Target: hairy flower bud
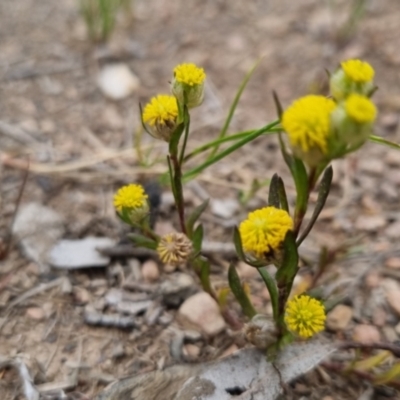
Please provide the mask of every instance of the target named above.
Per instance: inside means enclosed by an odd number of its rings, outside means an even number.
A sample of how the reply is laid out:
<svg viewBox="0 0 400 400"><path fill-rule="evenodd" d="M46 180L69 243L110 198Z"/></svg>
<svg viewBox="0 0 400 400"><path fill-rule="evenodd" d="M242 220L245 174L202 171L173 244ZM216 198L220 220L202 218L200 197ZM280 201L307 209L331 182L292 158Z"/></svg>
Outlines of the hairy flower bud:
<svg viewBox="0 0 400 400"><path fill-rule="evenodd" d="M174 70L174 78L171 84L171 89L173 94L177 99L180 104L185 105L189 108L193 108L200 105L203 101L204 97L204 82L206 76L203 69L198 67L195 64L189 63L178 65Z"/></svg>

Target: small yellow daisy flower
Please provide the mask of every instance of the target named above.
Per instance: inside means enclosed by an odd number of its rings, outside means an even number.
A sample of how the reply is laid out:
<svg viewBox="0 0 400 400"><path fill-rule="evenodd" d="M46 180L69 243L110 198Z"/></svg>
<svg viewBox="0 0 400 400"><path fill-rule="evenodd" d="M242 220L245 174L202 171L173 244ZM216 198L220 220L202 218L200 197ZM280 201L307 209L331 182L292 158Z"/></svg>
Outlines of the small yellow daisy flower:
<svg viewBox="0 0 400 400"><path fill-rule="evenodd" d="M248 218L239 225L239 230L244 251L253 253L256 257L261 258L269 253L278 251L288 231L293 229L293 222L291 217L286 211L273 207L266 207L249 213Z"/></svg>
<svg viewBox="0 0 400 400"><path fill-rule="evenodd" d="M152 98L149 103L145 106L142 117L144 122L150 127L150 132L154 137L163 139L169 141L172 133L175 129L178 115L178 107L176 97L169 95L158 95Z"/></svg>
<svg viewBox="0 0 400 400"><path fill-rule="evenodd" d="M195 64L191 63L185 63L179 65L174 68L174 76L177 82L191 86L199 85L203 84L206 77L206 75L203 68L198 68Z"/></svg>
<svg viewBox="0 0 400 400"><path fill-rule="evenodd" d="M203 69L192 63L186 63L178 65L174 69L174 78L171 84L171 89L173 94L177 99L180 104L185 105L189 108L192 108L198 106L203 102L204 96L204 84L206 75Z"/></svg>
<svg viewBox="0 0 400 400"><path fill-rule="evenodd" d="M374 104L367 97L357 94L352 94L345 100L345 109L347 114L351 119L360 124L372 123L375 119L377 114L377 110Z"/></svg>
<svg viewBox="0 0 400 400"><path fill-rule="evenodd" d="M147 200L148 196L145 192L143 187L138 184L130 184L120 188L115 194L113 203L115 208L120 214L124 208L130 210L139 209L148 206Z"/></svg>
<svg viewBox="0 0 400 400"><path fill-rule="evenodd" d="M160 240L157 248L157 252L161 261L165 264L177 266L187 262L189 258L193 251L193 246L191 241L185 234L181 233L176 233L174 232L163 236Z"/></svg>
<svg viewBox="0 0 400 400"><path fill-rule="evenodd" d="M341 66L347 78L355 82L360 83L365 83L373 80L375 72L371 65L369 63L362 61L358 59L351 59L341 63Z"/></svg>
<svg viewBox="0 0 400 400"><path fill-rule="evenodd" d="M325 308L321 302L307 295L301 295L295 297L287 303L285 315L285 322L287 326L292 332L297 334L301 337L306 339L311 337L317 333L323 330L326 318Z"/></svg>
<svg viewBox="0 0 400 400"><path fill-rule="evenodd" d="M283 113L282 120L282 125L288 136L292 148L295 154L307 162L313 162L318 163L327 153L328 138L331 132L331 125L330 116L336 105L334 101L323 96L315 95L308 95L297 100Z"/></svg>

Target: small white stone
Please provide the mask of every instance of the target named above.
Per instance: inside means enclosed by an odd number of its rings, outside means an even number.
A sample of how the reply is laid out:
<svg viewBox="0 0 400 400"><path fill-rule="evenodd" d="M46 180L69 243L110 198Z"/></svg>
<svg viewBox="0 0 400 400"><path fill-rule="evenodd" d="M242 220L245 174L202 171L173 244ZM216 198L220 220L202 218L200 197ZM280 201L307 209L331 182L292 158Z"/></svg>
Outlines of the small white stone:
<svg viewBox="0 0 400 400"><path fill-rule="evenodd" d="M48 259L49 262L53 267L61 269L75 269L91 267L103 267L108 265L110 261L110 257L104 256L96 249L103 247L110 247L115 245L115 241L109 238L93 237L87 237L87 238L76 240L60 240L51 250Z"/></svg>
<svg viewBox="0 0 400 400"><path fill-rule="evenodd" d="M143 263L141 272L143 278L145 282L150 282L148 283L154 282L158 280L160 276L160 274L157 263L153 260L150 259Z"/></svg>
<svg viewBox="0 0 400 400"><path fill-rule="evenodd" d="M220 313L218 305L212 297L207 292L200 292L188 298L181 306L179 310L180 315L198 326L206 335L213 336L221 332L225 327L225 322Z"/></svg>
<svg viewBox="0 0 400 400"><path fill-rule="evenodd" d="M210 203L211 208L211 212L215 215L222 218L227 219L232 218L237 211L239 210L240 206L238 201L233 199L228 199L224 200L218 199L212 199Z"/></svg>
<svg viewBox="0 0 400 400"><path fill-rule="evenodd" d="M132 73L129 67L125 64L112 64L104 67L101 71L98 78L98 84L103 94L113 100L120 100L126 98L134 92L138 90L140 83L138 77Z"/></svg>

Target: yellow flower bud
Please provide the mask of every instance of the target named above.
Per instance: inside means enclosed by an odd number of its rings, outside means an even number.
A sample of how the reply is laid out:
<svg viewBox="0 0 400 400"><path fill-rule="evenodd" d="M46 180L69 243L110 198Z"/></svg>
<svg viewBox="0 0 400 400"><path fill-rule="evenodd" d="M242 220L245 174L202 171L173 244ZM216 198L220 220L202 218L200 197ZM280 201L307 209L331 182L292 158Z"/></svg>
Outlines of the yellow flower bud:
<svg viewBox="0 0 400 400"><path fill-rule="evenodd" d="M376 118L377 112L376 107L369 98L358 94L350 94L345 101L339 104L337 108L333 111L331 116L334 134L329 142L330 153L335 157L339 157L345 154L351 149L360 147L368 138L372 131L372 125Z"/></svg>
<svg viewBox="0 0 400 400"><path fill-rule="evenodd" d="M123 217L126 216L130 222L135 223L139 223L143 221L143 219L147 217L149 213L148 196L145 192L143 186L136 184L130 184L120 188L114 196L114 206L118 214Z"/></svg>
<svg viewBox="0 0 400 400"><path fill-rule="evenodd" d="M193 108L202 104L204 97L204 83L206 76L204 70L191 63L181 64L174 68L174 78L171 85L171 89L173 94L181 105L185 104L189 108Z"/></svg>
<svg viewBox="0 0 400 400"><path fill-rule="evenodd" d="M341 67L331 75L330 82L330 90L332 95L335 100L340 101L346 98L352 93L357 93L369 97L372 93L374 89L374 85L373 81L374 75L374 70L370 64L356 59L348 60L341 63Z"/></svg>

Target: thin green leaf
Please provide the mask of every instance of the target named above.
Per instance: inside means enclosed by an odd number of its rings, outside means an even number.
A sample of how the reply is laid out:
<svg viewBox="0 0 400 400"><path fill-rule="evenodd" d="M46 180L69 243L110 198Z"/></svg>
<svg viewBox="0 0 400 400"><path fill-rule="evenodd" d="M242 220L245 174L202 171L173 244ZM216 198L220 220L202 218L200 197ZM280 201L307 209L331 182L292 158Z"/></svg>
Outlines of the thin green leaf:
<svg viewBox="0 0 400 400"><path fill-rule="evenodd" d="M289 207L286 192L283 180L279 176L278 186L279 200L280 204L280 208L284 210L289 213Z"/></svg>
<svg viewBox="0 0 400 400"><path fill-rule="evenodd" d="M276 282L269 273L267 269L264 267L260 268L258 268L258 271L264 282L268 290L270 296L273 313L274 320L277 321L278 317L278 289L276 283Z"/></svg>
<svg viewBox="0 0 400 400"><path fill-rule="evenodd" d="M317 201L312 215L310 220L297 242L297 246L299 246L307 236L311 230L314 225L326 202L330 189L333 176L333 170L330 165L325 171L320 184L319 189Z"/></svg>
<svg viewBox="0 0 400 400"><path fill-rule="evenodd" d="M228 115L222 128L217 139L221 139L225 137L229 127L235 111L241 96L249 81L254 72L261 61L261 57L249 71L241 83L229 110ZM219 145L215 146L208 159L212 159L218 151Z"/></svg>
<svg viewBox="0 0 400 400"><path fill-rule="evenodd" d="M204 234L204 230L202 224L199 224L195 230L192 235L192 240L194 251L197 253L201 252L203 238Z"/></svg>
<svg viewBox="0 0 400 400"><path fill-rule="evenodd" d="M209 203L209 199L208 199L204 201L204 202L194 209L187 219L186 222L186 229L188 237L190 238L193 232L194 226L197 221L201 215L205 210L207 207Z"/></svg>
<svg viewBox="0 0 400 400"><path fill-rule="evenodd" d="M279 186L279 178L278 174L275 173L272 177L269 188L268 203L269 206L272 206L276 208L280 208Z"/></svg>
<svg viewBox="0 0 400 400"><path fill-rule="evenodd" d="M370 141L383 145L400 150L400 144L396 143L375 135L370 135L369 138Z"/></svg>
<svg viewBox="0 0 400 400"><path fill-rule="evenodd" d="M247 260L245 254L243 250L241 238L240 233L236 225L234 228L233 240L238 258L243 261Z"/></svg>
<svg viewBox="0 0 400 400"><path fill-rule="evenodd" d="M281 265L278 270L276 274L276 279L278 283L278 287L286 286L290 290L294 278L298 270L298 252L295 240L294 234L292 231L288 231L286 235L285 239L283 243L283 259Z"/></svg>
<svg viewBox="0 0 400 400"><path fill-rule="evenodd" d="M254 140L258 137L265 133L269 132L270 134L275 133L274 131L270 132L268 131L273 128L280 123L279 121L275 121L270 124L252 133L240 140L236 143L221 152L211 159L207 159L203 164L194 168L187 172L182 176L185 181L192 179L208 167L219 161L227 156L236 150L242 147L246 144Z"/></svg>
<svg viewBox="0 0 400 400"><path fill-rule="evenodd" d="M141 124L143 128L150 136L154 137L153 133L150 132L147 128L143 120L143 111L141 103L139 103L140 118Z"/></svg>
<svg viewBox="0 0 400 400"><path fill-rule="evenodd" d="M243 287L241 283L235 267L232 263L229 268L228 274L228 278L230 289L231 287L232 292L239 303L242 309L244 314L249 318L254 317L257 313L252 304Z"/></svg>
<svg viewBox="0 0 400 400"><path fill-rule="evenodd" d="M299 159L289 154L287 150L281 134L280 133L279 139L281 150L283 157L292 175L295 184L297 196L296 199L295 213L295 217L305 212L307 208L308 196L308 177L306 168L303 162Z"/></svg>
<svg viewBox="0 0 400 400"><path fill-rule="evenodd" d="M137 233L131 233L127 235L135 244L136 246L140 247L144 247L146 248L155 250L157 247L157 242L142 235Z"/></svg>
<svg viewBox="0 0 400 400"><path fill-rule="evenodd" d="M212 293L212 289L210 279L210 265L208 261L207 261L203 258L198 258L199 262L200 270L200 279L202 286L203 290L207 292L208 293Z"/></svg>
<svg viewBox="0 0 400 400"><path fill-rule="evenodd" d="M279 120L281 120L281 119L283 112L283 108L280 102L278 95L274 90L273 92L273 97Z"/></svg>

